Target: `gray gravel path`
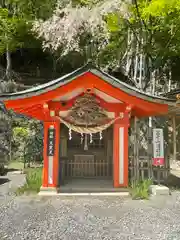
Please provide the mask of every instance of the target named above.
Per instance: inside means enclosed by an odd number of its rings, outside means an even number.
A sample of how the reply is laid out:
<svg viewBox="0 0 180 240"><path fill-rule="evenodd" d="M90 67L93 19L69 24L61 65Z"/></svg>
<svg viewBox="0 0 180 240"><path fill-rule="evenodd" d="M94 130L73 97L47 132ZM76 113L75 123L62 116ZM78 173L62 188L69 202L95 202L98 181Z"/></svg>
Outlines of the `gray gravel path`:
<svg viewBox="0 0 180 240"><path fill-rule="evenodd" d="M149 201L135 201L126 198L112 197L54 197L24 196L16 197L12 194L7 198L1 199L0 212L0 240L6 239L21 240L45 239L58 240L76 240L80 239L85 240L113 240L117 239L128 240L159 240L180 240L180 192L174 192L172 196L153 199Z"/></svg>
<svg viewBox="0 0 180 240"><path fill-rule="evenodd" d="M26 175L15 172L10 172L5 176L0 176L0 205L3 205L1 204L6 203L9 198L11 199L14 194L15 190L19 187L23 185L24 185L25 181L25 176Z"/></svg>

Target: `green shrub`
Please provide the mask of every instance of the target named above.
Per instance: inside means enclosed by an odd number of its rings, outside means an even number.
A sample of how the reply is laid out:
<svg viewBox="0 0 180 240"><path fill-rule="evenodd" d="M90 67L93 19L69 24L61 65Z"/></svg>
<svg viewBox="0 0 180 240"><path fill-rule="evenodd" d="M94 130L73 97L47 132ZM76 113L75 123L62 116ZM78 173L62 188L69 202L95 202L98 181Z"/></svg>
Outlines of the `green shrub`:
<svg viewBox="0 0 180 240"><path fill-rule="evenodd" d="M130 192L133 200L134 199L149 199L149 187L152 183L152 180L150 179L145 179L147 180L136 181L132 183L130 187Z"/></svg>
<svg viewBox="0 0 180 240"><path fill-rule="evenodd" d="M7 170L4 165L5 164L0 164L0 176L2 176L6 175L7 171Z"/></svg>
<svg viewBox="0 0 180 240"><path fill-rule="evenodd" d="M26 183L21 187L17 189L16 193L18 194L22 194L26 192L37 192L35 193L39 192L40 188L42 184L42 168L34 168L32 169L26 169Z"/></svg>

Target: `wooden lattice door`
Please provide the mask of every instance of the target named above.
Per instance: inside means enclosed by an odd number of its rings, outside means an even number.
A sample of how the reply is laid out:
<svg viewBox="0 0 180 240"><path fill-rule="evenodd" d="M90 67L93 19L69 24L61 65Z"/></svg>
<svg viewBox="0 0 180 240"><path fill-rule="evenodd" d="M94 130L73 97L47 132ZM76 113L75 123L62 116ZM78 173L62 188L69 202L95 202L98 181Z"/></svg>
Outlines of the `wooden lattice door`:
<svg viewBox="0 0 180 240"><path fill-rule="evenodd" d="M95 176L95 166L94 155L74 155L74 162L72 170L72 176L79 177L88 177Z"/></svg>
<svg viewBox="0 0 180 240"><path fill-rule="evenodd" d="M88 150L84 150L84 138L82 142L81 139L81 135L77 133L73 133L72 138L71 140L68 140L68 158L66 162L66 177L69 178L105 178L112 177L112 154L109 153L112 151L111 146L111 142L109 138L108 137L107 132L104 131L102 140L101 138L100 140L99 132L98 134L93 134L93 141L91 142L89 134L88 137Z"/></svg>

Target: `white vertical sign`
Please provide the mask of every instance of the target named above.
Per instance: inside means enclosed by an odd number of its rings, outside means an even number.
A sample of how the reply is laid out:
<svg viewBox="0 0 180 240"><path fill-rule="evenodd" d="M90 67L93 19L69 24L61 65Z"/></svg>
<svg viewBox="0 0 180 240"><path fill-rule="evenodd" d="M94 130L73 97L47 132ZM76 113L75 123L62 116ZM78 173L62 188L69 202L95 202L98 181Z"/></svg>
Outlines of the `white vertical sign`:
<svg viewBox="0 0 180 240"><path fill-rule="evenodd" d="M154 129L153 130L153 165L159 166L160 165L164 165L164 140L163 129L161 128L156 128Z"/></svg>

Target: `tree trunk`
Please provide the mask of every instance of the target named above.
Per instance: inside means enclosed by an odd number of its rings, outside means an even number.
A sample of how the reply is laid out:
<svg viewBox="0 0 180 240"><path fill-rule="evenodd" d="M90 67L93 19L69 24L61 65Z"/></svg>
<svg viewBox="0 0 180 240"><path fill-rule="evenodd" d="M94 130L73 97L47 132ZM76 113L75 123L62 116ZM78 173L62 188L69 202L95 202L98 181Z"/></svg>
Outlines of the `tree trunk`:
<svg viewBox="0 0 180 240"><path fill-rule="evenodd" d="M137 41L136 46L135 58L134 71L134 75L133 79L137 87L138 84L137 81L138 64L139 52L139 44Z"/></svg>
<svg viewBox="0 0 180 240"><path fill-rule="evenodd" d="M11 119L9 125L10 123L10 129L9 142L9 162L13 161L12 160L12 121Z"/></svg>
<svg viewBox="0 0 180 240"><path fill-rule="evenodd" d="M156 87L156 72L155 69L152 73L152 87L151 94L155 95Z"/></svg>
<svg viewBox="0 0 180 240"><path fill-rule="evenodd" d="M126 63L125 69L127 77L129 74L132 61L133 49L133 45L132 47L133 43L133 32L132 34L129 28L127 38L127 50L128 48Z"/></svg>
<svg viewBox="0 0 180 240"><path fill-rule="evenodd" d="M8 48L8 47L7 45L6 54L6 80L9 80L7 81L11 80L12 67L11 58L11 54Z"/></svg>
<svg viewBox="0 0 180 240"><path fill-rule="evenodd" d="M169 71L169 75L168 88L168 92L171 91L172 77L172 73L170 69Z"/></svg>

